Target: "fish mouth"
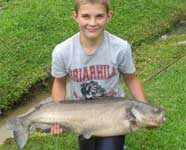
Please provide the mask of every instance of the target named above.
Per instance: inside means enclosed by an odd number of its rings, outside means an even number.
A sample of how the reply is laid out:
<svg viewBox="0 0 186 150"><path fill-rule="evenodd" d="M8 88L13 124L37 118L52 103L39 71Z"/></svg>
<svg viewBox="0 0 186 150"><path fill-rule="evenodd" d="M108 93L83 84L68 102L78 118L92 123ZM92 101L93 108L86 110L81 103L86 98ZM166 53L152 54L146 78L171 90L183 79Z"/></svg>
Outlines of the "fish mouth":
<svg viewBox="0 0 186 150"><path fill-rule="evenodd" d="M159 127L159 123L157 123L153 122L153 123L148 124L146 128L151 129L157 129Z"/></svg>
<svg viewBox="0 0 186 150"><path fill-rule="evenodd" d="M153 129L151 130L155 129L154 130L158 128L158 126L152 125L150 126L148 126L147 129Z"/></svg>
<svg viewBox="0 0 186 150"><path fill-rule="evenodd" d="M148 124L147 128L150 129L156 129L160 127L164 124L166 123L166 117L162 117L159 121L155 122L152 122Z"/></svg>

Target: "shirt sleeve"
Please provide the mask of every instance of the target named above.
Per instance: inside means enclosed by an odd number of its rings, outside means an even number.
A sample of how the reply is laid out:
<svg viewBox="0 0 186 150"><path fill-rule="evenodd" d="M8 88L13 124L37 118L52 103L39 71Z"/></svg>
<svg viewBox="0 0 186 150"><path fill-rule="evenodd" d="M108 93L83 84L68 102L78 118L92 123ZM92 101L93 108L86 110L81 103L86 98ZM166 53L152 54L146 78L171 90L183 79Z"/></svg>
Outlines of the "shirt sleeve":
<svg viewBox="0 0 186 150"><path fill-rule="evenodd" d="M65 65L64 60L63 54L62 53L62 49L58 46L56 46L53 51L52 54L52 66L51 70L52 68L51 72L52 76L57 78L66 76L67 74Z"/></svg>
<svg viewBox="0 0 186 150"><path fill-rule="evenodd" d="M119 56L119 69L122 73L129 74L134 73L136 70L133 60L131 47L130 44L127 43L125 47L123 48L122 49L122 50Z"/></svg>

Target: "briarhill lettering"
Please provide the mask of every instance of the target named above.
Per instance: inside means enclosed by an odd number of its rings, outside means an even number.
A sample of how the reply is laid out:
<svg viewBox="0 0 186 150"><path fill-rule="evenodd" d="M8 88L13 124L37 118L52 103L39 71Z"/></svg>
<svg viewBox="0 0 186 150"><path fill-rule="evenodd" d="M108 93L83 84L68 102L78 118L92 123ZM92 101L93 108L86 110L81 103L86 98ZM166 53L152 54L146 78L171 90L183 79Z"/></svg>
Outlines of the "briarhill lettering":
<svg viewBox="0 0 186 150"><path fill-rule="evenodd" d="M116 70L113 66L103 65L96 65L94 66L90 66L81 68L73 69L68 71L69 73L70 78L75 81L78 82L93 80L101 80L108 79L112 77L116 74Z"/></svg>

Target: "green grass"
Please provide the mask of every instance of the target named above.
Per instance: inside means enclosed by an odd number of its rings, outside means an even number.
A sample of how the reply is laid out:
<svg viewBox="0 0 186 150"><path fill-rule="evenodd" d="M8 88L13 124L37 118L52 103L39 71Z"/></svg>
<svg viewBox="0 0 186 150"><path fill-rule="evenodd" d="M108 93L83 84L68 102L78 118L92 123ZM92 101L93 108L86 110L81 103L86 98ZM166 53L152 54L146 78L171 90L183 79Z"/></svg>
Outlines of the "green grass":
<svg viewBox="0 0 186 150"><path fill-rule="evenodd" d="M185 108L186 106L185 100L186 96L186 82L186 78L185 74L186 70L186 57L183 57L182 59L172 66L163 74L161 74L152 80L145 84L146 93L148 93L149 101L151 103L153 103L162 107L166 110L167 114L167 122L164 126L157 130L145 130L128 135L126 139L127 148L134 150L160 150L158 149L167 150L182 150L186 149L186 145L185 141L186 137L186 131L185 133L186 128L185 123L186 125L186 116L185 118L186 110ZM44 150L46 149L51 150L55 149L56 150L73 150L77 149L77 139L76 135L72 134L66 134L60 137L45 136L38 134L32 134L31 138L25 148L25 150ZM0 146L0 150L16 150L15 142L11 140L5 145L1 147Z"/></svg>
<svg viewBox="0 0 186 150"><path fill-rule="evenodd" d="M77 140L77 135L73 134L69 134L64 133L63 136L53 136L46 134L37 133L33 133L30 137L28 142L24 149L27 150L62 150L76 150L78 149ZM18 149L15 144L15 141L12 139L6 141L6 144L0 147L0 150L18 150Z"/></svg>
<svg viewBox="0 0 186 150"><path fill-rule="evenodd" d="M153 44L144 44L135 51L135 52L137 71L138 78L139 78L144 82L145 82L151 79L155 75L159 72L163 72L167 70L165 68L170 65L181 57L186 55L186 49L185 44L177 44L180 42L186 41L186 34L181 34L179 35L174 35L170 36L165 40L160 39L156 40Z"/></svg>
<svg viewBox="0 0 186 150"><path fill-rule="evenodd" d="M186 78L185 74L186 70L186 62L185 45L174 45L179 41L186 41L186 35L175 35L170 37L164 41L159 40L151 44L144 44L135 52L140 52L138 56L142 58L140 54L146 54L145 61L138 61L138 66L142 66L145 64L149 64L143 68L144 72L143 70L139 77L144 77L152 75L155 72L163 68L168 64L175 60L178 57L183 56L179 61L168 68L163 72L159 74L152 79L145 83L145 90L148 97L150 103L160 106L166 110L167 116L167 122L164 126L157 130L145 130L128 135L126 139L126 144L128 149L137 150L141 149L146 150L156 150L160 149L165 150L171 150L173 149L184 150L186 147L185 141L186 137L185 129L186 131L186 119L185 115L186 111L185 107L186 107L185 101L186 95ZM47 135L47 136L37 133L31 134L31 136L24 150L43 150L47 149L50 150L54 149L59 150L72 150L78 149L77 140L77 135L73 134L65 134L62 136L58 137ZM6 144L0 147L0 150L13 150L17 149L14 141L11 139L6 142ZM152 56L157 56L158 58L154 57Z"/></svg>
<svg viewBox="0 0 186 150"><path fill-rule="evenodd" d="M38 1L34 0L30 1L26 0L10 0L8 3L0 0L0 8L6 6L4 9L0 9L0 88L0 108L6 110L17 102L23 94L28 92L29 88L36 83L50 76L50 70L51 52L55 45L79 30L70 16L71 14L72 4L71 0L60 1L60 0L49 1L43 0ZM114 16L113 21L109 24L108 29L111 32L130 41L134 45L143 44L137 49L135 49L135 53L137 68L137 75L142 81L146 81L150 77L160 71L178 58L186 54L186 50L185 45L176 45L176 41L182 41L186 40L186 35L172 36L164 41L158 40L150 44L147 43L162 33L169 31L178 20L185 17L186 7L186 0L124 0L112 0L112 8L114 12ZM184 101L186 97L186 77L184 73L186 72L186 58L184 57L175 64L145 83L145 90L150 103L153 103L162 107L167 111L168 120L167 125L156 131L144 131L132 134L127 136L127 142L128 149L137 150L142 150L175 149L182 150L186 149L185 141L186 137L186 128L185 105ZM60 137L54 137L49 135L45 136L34 132L24 150L39 150L52 149L68 150L77 149L77 139L75 134L66 134ZM10 139L5 145L0 146L0 150L16 150L15 142Z"/></svg>
<svg viewBox="0 0 186 150"><path fill-rule="evenodd" d="M186 137L186 116L185 118L186 110L186 105L185 101L186 97L186 78L185 74L186 70L186 56L178 62L167 70L165 73L158 76L154 79L145 85L146 93L148 93L148 96L151 103L155 103L165 109L167 113L167 124L158 131L147 131L144 133L139 133L128 136L127 141L129 149L136 150L142 149L145 150L156 150L160 149L165 150L171 149L169 150L182 150L186 149L186 145L185 141Z"/></svg>
<svg viewBox="0 0 186 150"><path fill-rule="evenodd" d="M185 101L186 97L186 78L185 74L186 70L186 49L185 44L181 45L177 44L181 41L186 41L186 34L181 34L179 35L172 35L166 40L158 40L150 44L143 44L140 48L136 49L136 53L135 53L137 64L138 72L138 76L145 84L145 92L148 98L149 103L154 104L160 106L166 110L167 116L167 124L158 130L152 131L143 131L128 135L126 141L128 149L137 150L156 150L160 149L165 150L172 150L176 149L178 150L182 150L186 149L185 138L186 140L186 125L186 119L185 115L186 111L185 107L186 107ZM159 71L163 70L162 72ZM160 72L159 74L156 73Z"/></svg>
<svg viewBox="0 0 186 150"><path fill-rule="evenodd" d="M24 93L28 92L28 89L37 82L46 78L49 76L50 68L51 52L55 45L69 36L75 31L71 28L72 24L72 20L69 16L71 15L70 9L72 5L70 1L60 2L62 1L38 1L16 0L9 4L9 7L0 14L0 26L3 28L0 28L0 69L0 91L1 97L0 104L0 108L7 109L8 106L12 106Z"/></svg>
<svg viewBox="0 0 186 150"><path fill-rule="evenodd" d="M7 2L5 1L0 2L7 8L0 10L0 53L0 109L6 110L13 105L21 100L22 95L29 92L30 87L38 82L43 80L50 76L51 52L55 45L78 31L77 27L70 16L73 5L71 0L62 1L58 0L51 1L41 0L40 1L34 0L30 1L26 0L11 0ZM113 21L109 25L108 30L115 34L128 40L135 45L147 38L150 39L160 33L169 30L173 24L177 21L178 18L185 16L185 1L181 0L159 0L155 1L151 0L142 0L138 1L130 0L122 1L124 0L113 0L111 5L114 13Z"/></svg>
<svg viewBox="0 0 186 150"><path fill-rule="evenodd" d="M113 4L114 15L112 23L109 29L111 31L117 35L118 35L128 40L135 45L138 45L145 41L145 42L150 41L164 32L170 31L175 22L176 22L181 18L185 17L185 11L183 8L183 6L185 2L184 0L155 0L157 1L151 0L124 0L122 1L114 1Z"/></svg>
<svg viewBox="0 0 186 150"><path fill-rule="evenodd" d="M185 74L186 70L186 49L185 44L181 45L177 44L181 41L186 41L186 34L181 34L179 35L172 35L165 40L158 40L151 44L143 44L140 48L136 50L136 57L138 72L138 77L143 81L149 80L145 84L145 92L147 96L150 103L160 106L166 110L167 114L167 124L161 128L157 131L145 131L132 134L127 137L127 145L129 149L137 150L141 149L146 150L156 150L160 149L165 150L172 149L182 150L186 149L185 138L186 140L186 132L185 134L186 126L186 119L185 115L186 111L185 107L186 107L185 101L186 97L186 78ZM167 68L165 67L170 66ZM162 72L159 71L163 70ZM156 73L160 72L159 74ZM150 80L147 79L150 78Z"/></svg>

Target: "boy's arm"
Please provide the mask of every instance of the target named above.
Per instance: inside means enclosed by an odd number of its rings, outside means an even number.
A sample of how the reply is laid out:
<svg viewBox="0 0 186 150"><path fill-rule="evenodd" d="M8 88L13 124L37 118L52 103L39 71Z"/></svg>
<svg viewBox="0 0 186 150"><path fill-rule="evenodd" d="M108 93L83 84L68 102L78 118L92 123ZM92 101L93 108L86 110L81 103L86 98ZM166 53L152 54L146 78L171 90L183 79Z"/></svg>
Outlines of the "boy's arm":
<svg viewBox="0 0 186 150"><path fill-rule="evenodd" d="M52 100L56 102L61 101L59 100L63 100L65 99L66 91L66 77L63 77L59 78L54 78L54 80L52 90ZM63 130L59 124L55 123L51 128L50 133L53 135L58 134L58 135L62 133L63 131Z"/></svg>
<svg viewBox="0 0 186 150"><path fill-rule="evenodd" d="M62 100L64 100L66 95L66 77L63 77L59 78L54 78L54 80L52 90L52 97L53 101L57 101L55 102Z"/></svg>
<svg viewBox="0 0 186 150"><path fill-rule="evenodd" d="M144 91L143 87L141 83L137 78L135 74L135 73L131 74L124 74L124 80L128 88L132 94L134 96L136 100L144 102L147 102L146 97L144 93Z"/></svg>

